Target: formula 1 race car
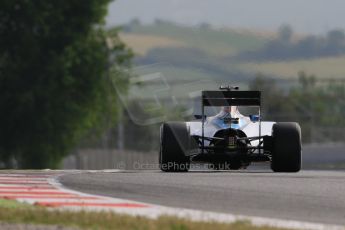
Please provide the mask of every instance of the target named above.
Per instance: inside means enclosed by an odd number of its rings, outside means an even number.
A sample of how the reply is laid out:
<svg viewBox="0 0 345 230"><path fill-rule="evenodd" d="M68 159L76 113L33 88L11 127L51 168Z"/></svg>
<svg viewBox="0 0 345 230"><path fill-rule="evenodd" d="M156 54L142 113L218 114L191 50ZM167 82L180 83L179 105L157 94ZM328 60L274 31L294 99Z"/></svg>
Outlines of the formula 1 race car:
<svg viewBox="0 0 345 230"><path fill-rule="evenodd" d="M238 87L221 86L219 91L202 91L202 100L201 115L195 115L196 120L188 122L167 122L162 124L160 128L160 142L159 163L161 171L170 172L184 172L189 170L191 162L200 163L206 163L214 169L233 170L243 169L250 165L251 162L270 162L271 168L274 172L298 172L301 168L301 129L298 123L292 122L271 122L261 121L261 91L238 91ZM221 107L221 111L214 116L206 117L204 108ZM243 115L240 111L242 107L251 109L255 108L257 113L253 114Z"/></svg>

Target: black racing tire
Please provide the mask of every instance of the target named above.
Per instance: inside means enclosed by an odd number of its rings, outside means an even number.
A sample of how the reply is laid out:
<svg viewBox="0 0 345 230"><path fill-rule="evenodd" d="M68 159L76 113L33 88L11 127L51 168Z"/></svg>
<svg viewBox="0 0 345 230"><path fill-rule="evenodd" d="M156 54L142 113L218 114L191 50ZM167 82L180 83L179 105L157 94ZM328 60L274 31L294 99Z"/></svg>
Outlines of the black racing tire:
<svg viewBox="0 0 345 230"><path fill-rule="evenodd" d="M160 142L159 165L160 169L165 172L188 172L190 165L190 158L186 154L189 148L191 138L186 127L186 123L182 122L166 122L161 125L160 132Z"/></svg>
<svg viewBox="0 0 345 230"><path fill-rule="evenodd" d="M236 161L230 162L230 170L238 170L242 169L242 162L237 160Z"/></svg>
<svg viewBox="0 0 345 230"><path fill-rule="evenodd" d="M301 135L301 129L298 123L290 122L280 122L282 123L277 123L273 125L272 130L273 143L272 150L271 169L275 172L297 172L301 170L302 163L301 156L302 158Z"/></svg>

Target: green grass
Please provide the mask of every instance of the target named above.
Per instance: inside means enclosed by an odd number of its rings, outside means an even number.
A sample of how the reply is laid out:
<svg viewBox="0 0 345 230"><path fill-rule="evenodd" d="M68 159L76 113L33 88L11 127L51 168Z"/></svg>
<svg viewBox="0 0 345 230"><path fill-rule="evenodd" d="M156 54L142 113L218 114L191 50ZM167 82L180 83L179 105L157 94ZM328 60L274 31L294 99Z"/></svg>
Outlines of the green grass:
<svg viewBox="0 0 345 230"><path fill-rule="evenodd" d="M0 199L0 208L12 209L21 208L31 208L32 206L28 204L16 202L16 201Z"/></svg>
<svg viewBox="0 0 345 230"><path fill-rule="evenodd" d="M8 223L34 224L47 225L54 225L74 227L82 229L115 229L124 230L126 229L145 230L211 230L216 229L221 230L225 229L229 230L233 229L240 230L262 230L266 229L271 230L279 230L279 228L259 227L252 226L249 222L237 222L232 224L228 224L209 222L193 222L188 220L165 216L154 220L142 217L137 217L117 214L110 212L89 212L81 211L77 212L67 211L49 210L44 208L20 204L14 201L0 200L0 221Z"/></svg>

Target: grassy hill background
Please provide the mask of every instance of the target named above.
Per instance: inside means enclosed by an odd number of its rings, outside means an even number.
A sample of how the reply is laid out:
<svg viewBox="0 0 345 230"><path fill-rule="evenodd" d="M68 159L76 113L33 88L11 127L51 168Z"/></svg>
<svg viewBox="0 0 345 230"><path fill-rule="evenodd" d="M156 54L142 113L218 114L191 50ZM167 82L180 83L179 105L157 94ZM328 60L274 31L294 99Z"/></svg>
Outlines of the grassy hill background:
<svg viewBox="0 0 345 230"><path fill-rule="evenodd" d="M138 36L148 35L160 38L171 39L171 40L191 48L199 49L212 56L225 56L238 53L239 52L247 50L254 50L260 48L264 43L266 39L248 31L249 32L238 32L234 30L227 29L217 30L207 26L195 27L186 27L163 21L148 25L134 24L126 26L126 32L130 34L135 34ZM145 44L140 43L134 44L136 48Z"/></svg>
<svg viewBox="0 0 345 230"><path fill-rule="evenodd" d="M237 30L233 29L215 29L206 24L199 27L187 27L163 21L159 21L150 25L143 25L138 22L134 22L124 26L121 37L133 50L137 55L135 62L137 66L146 66L148 72L162 72L170 83L176 83L206 80L210 81L214 84L227 83L245 85L259 73L270 79L276 79L280 84L297 80L298 72L304 71L319 78L325 78L340 79L345 78L345 53L338 52L325 54L307 48L314 41L319 42L311 49L320 49L322 41L329 37L316 38L306 35L294 34L291 30L289 47L285 47L285 44L277 42L280 36L284 36L284 30L275 32ZM281 54L270 54L266 59L266 53L272 49L277 50L282 49ZM296 55L287 55L287 51L296 49L301 53ZM313 56L303 56L314 52Z"/></svg>

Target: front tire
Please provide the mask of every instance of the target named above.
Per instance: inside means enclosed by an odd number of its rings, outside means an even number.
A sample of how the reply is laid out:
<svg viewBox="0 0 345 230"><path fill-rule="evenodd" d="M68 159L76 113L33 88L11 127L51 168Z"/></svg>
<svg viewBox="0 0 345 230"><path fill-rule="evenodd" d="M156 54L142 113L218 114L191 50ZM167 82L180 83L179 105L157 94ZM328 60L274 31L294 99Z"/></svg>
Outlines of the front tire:
<svg viewBox="0 0 345 230"><path fill-rule="evenodd" d="M190 136L187 129L185 122L168 122L162 124L160 130L160 143L159 166L162 171L167 172L185 172L189 170L190 162L190 158L186 154L188 150L189 146Z"/></svg>
<svg viewBox="0 0 345 230"><path fill-rule="evenodd" d="M302 156L301 151L301 129L298 123L288 122L283 122L281 123L277 123L273 125L272 130L273 143L272 154L271 169L275 172L296 172L300 171L302 163L301 156Z"/></svg>

